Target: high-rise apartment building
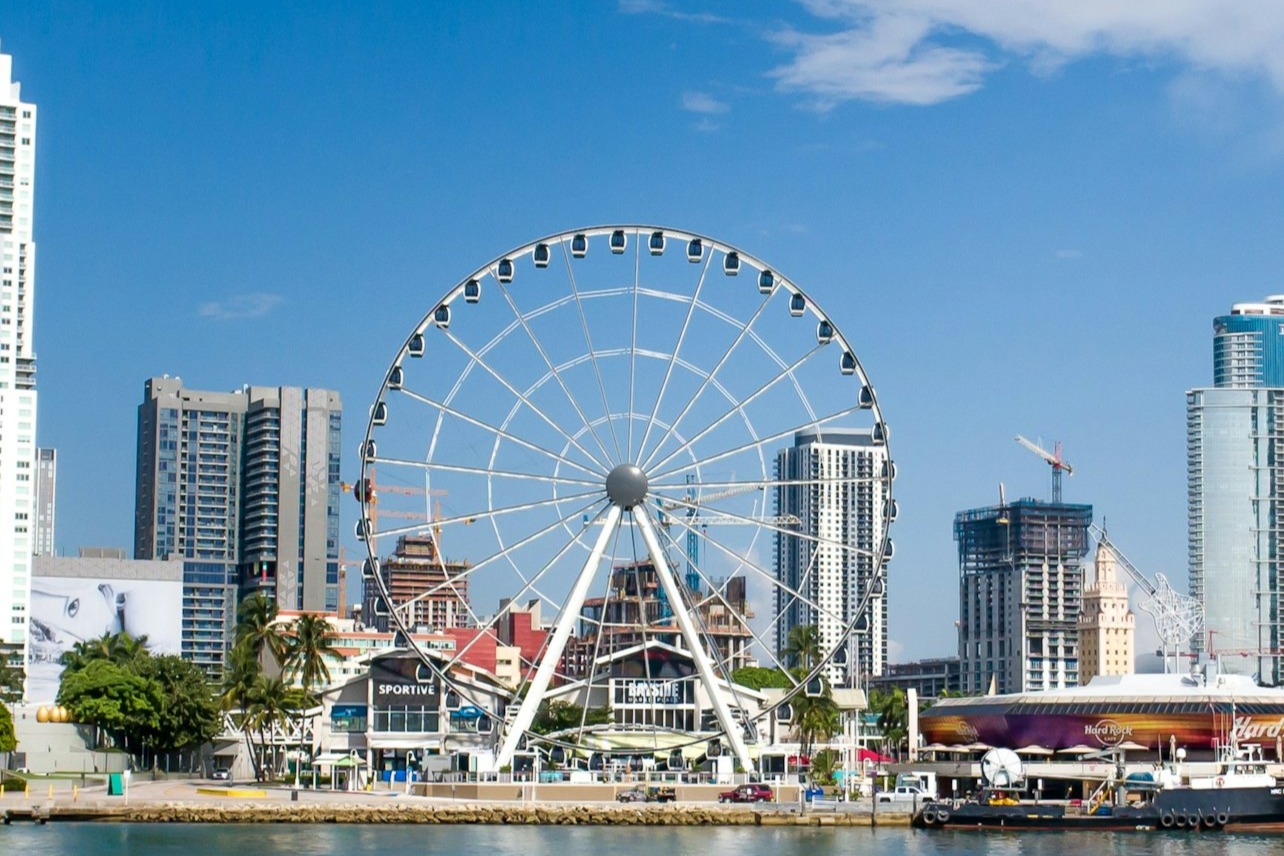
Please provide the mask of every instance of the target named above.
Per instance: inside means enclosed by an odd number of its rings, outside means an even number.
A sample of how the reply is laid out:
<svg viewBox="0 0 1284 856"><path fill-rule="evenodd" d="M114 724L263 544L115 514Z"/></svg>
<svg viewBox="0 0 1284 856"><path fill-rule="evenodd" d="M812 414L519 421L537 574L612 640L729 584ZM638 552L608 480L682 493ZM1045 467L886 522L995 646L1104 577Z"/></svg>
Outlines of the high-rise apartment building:
<svg viewBox="0 0 1284 856"><path fill-rule="evenodd" d="M776 590L776 643L779 654L787 647L790 630L797 626L815 625L823 652L840 652L831 659L827 677L834 686L846 686L883 674L887 661L887 591L871 599L866 633L847 635L846 628L858 617L853 613L876 579L875 558L884 529L887 499L881 473L888 459L885 445L868 429L823 428L796 432L793 445L777 453L776 478L810 483L775 488L776 514L797 517L800 531L812 538L775 538L775 574L783 585ZM805 596L805 600L789 594L790 588Z"/></svg>
<svg viewBox="0 0 1284 856"><path fill-rule="evenodd" d="M322 390L249 386L230 394L186 389L179 378L149 378L139 410L134 557L142 559L184 559L184 653L214 671L222 662L230 637L238 595L263 591L285 610L334 611L338 601L338 524L341 408L337 393Z"/></svg>
<svg viewBox="0 0 1284 856"><path fill-rule="evenodd" d="M1086 684L1098 675L1122 675L1133 674L1135 670L1135 617L1130 608L1127 587L1119 580L1116 555L1109 545L1099 542L1094 561L1094 580L1085 586L1081 614L1078 622L1080 657L1080 684Z"/></svg>
<svg viewBox="0 0 1284 856"><path fill-rule="evenodd" d="M1187 396L1188 544L1190 593L1202 602L1205 612L1205 631L1192 641L1194 653L1223 655L1222 668L1229 672L1257 675L1268 684L1284 682L1284 555L1281 551L1284 528L1284 296L1272 296L1260 303L1235 303L1229 315L1215 318L1213 346L1214 386L1189 390Z"/></svg>
<svg viewBox="0 0 1284 856"><path fill-rule="evenodd" d="M12 57L0 53L0 653L16 661L25 661L35 518L35 476L37 405L33 335L36 248L33 238L36 117L36 105L22 101L19 84L12 79Z"/></svg>
<svg viewBox="0 0 1284 856"><path fill-rule="evenodd" d="M963 692L985 693L992 681L999 693L1045 690L1075 686L1079 683L1079 641L1077 623L1082 607L1084 560L1088 547L1088 528L1092 520L1092 506L1023 499L1012 503L960 512L955 516L954 531L959 551L960 573L959 652Z"/></svg>
<svg viewBox="0 0 1284 856"><path fill-rule="evenodd" d="M51 448L37 448L35 494L35 518L33 548L34 555L45 556L54 556L56 551L56 511L57 459L56 450Z"/></svg>

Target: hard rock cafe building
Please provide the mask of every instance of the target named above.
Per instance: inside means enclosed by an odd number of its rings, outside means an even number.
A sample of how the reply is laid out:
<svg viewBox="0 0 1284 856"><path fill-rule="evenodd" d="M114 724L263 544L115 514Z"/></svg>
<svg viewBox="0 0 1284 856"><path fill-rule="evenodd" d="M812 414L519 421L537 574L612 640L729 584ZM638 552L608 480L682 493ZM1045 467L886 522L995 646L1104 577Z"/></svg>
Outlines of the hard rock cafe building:
<svg viewBox="0 0 1284 856"><path fill-rule="evenodd" d="M943 699L919 716L918 755L925 756L981 751L993 747L1006 747L1033 758L1070 760L1105 750L1125 748L1129 758L1156 760L1184 747L1190 761L1211 760L1217 747L1233 739L1240 744L1259 744L1266 758L1284 762L1284 690L1257 686L1248 676L1217 674L1212 668L1206 674L1099 676L1086 686L1034 693Z"/></svg>

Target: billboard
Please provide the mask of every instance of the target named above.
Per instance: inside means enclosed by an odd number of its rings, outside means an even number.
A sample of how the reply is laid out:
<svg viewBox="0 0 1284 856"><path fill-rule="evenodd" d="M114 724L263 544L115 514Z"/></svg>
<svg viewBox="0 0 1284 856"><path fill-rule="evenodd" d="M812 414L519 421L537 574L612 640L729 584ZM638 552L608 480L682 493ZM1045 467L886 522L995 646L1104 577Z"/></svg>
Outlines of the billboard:
<svg viewBox="0 0 1284 856"><path fill-rule="evenodd" d="M77 643L124 631L135 638L146 636L147 649L154 654L179 654L181 649L182 582L178 580L114 579L65 576L36 576L32 578L29 623L27 701L36 704L53 702L56 697L63 668L60 657Z"/></svg>

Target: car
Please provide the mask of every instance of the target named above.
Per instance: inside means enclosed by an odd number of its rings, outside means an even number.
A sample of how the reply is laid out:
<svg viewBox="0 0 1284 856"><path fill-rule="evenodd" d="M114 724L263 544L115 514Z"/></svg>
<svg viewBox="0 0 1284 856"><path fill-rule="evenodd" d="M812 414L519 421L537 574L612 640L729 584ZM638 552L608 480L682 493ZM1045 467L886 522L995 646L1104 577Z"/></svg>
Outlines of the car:
<svg viewBox="0 0 1284 856"><path fill-rule="evenodd" d="M645 788L641 787L635 787L619 792L616 796L616 800L622 803L639 802L643 802L647 800L647 793Z"/></svg>
<svg viewBox="0 0 1284 856"><path fill-rule="evenodd" d="M933 796L914 786L897 786L893 791L879 792L877 800L880 803L899 803L903 802L922 803L933 802Z"/></svg>
<svg viewBox="0 0 1284 856"><path fill-rule="evenodd" d="M774 800L774 793L770 787L762 784L745 784L727 792L720 793L718 799L720 803L753 803L770 802Z"/></svg>
<svg viewBox="0 0 1284 856"><path fill-rule="evenodd" d="M664 803L673 801L677 798L674 788L667 786L654 786L648 787L637 786L616 794L616 800L623 803L632 802L653 802Z"/></svg>
<svg viewBox="0 0 1284 856"><path fill-rule="evenodd" d="M219 768L212 771L211 777L213 780L226 781L230 781L230 769Z"/></svg>

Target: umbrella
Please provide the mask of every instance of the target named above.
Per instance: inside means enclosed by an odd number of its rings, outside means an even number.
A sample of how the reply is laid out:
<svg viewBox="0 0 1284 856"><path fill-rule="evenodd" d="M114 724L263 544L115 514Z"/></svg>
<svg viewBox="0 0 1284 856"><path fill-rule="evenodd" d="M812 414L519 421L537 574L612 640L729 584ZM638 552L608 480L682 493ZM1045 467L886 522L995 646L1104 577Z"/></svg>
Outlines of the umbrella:
<svg viewBox="0 0 1284 856"><path fill-rule="evenodd" d="M992 748L990 745L979 742L974 742L963 747L964 750L969 751L985 751Z"/></svg>
<svg viewBox="0 0 1284 856"><path fill-rule="evenodd" d="M1056 751L1061 754L1087 755L1091 754L1095 754L1101 751L1100 748L1091 747L1081 744L1073 746Z"/></svg>
<svg viewBox="0 0 1284 856"><path fill-rule="evenodd" d="M1151 748L1132 741L1125 741L1111 748L1128 751L1145 751Z"/></svg>
<svg viewBox="0 0 1284 856"><path fill-rule="evenodd" d="M1051 756L1055 754L1053 750L1039 745L1030 745L1014 750L1017 754L1041 756Z"/></svg>
<svg viewBox="0 0 1284 856"><path fill-rule="evenodd" d="M951 748L939 743L933 743L922 747L921 751L940 752L950 751Z"/></svg>

